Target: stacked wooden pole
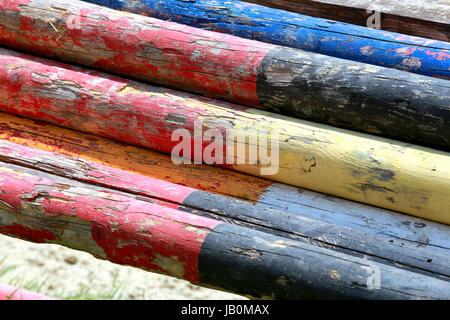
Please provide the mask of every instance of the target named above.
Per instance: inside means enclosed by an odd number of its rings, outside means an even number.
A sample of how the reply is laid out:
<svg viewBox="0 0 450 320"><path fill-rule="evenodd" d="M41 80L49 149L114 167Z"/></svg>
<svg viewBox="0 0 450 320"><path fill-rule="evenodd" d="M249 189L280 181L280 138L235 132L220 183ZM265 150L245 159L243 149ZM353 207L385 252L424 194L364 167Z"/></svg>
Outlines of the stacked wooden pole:
<svg viewBox="0 0 450 320"><path fill-rule="evenodd" d="M244 201L204 191L133 173L127 170L116 168L100 163L101 159L84 159L44 150L51 148L52 144L40 145L41 150L0 139L0 161L58 175L66 178L109 188L134 195L149 198L147 201L160 205L182 211L189 212L251 228L272 234L286 237L300 242L311 243L358 256L365 256L370 260L377 261L381 258L386 265L394 261L396 265L401 264L408 268L426 272L445 278L450 277L450 271L446 268L450 263L450 256L429 250L418 249L416 244L400 244L400 242L390 242L393 237L385 239L363 232L305 217L297 213L293 213L261 207ZM66 131L66 137L77 136L74 132ZM327 233L326 239L320 236ZM240 183L234 183L238 188ZM137 152L143 153L138 148Z"/></svg>
<svg viewBox="0 0 450 320"><path fill-rule="evenodd" d="M116 75L53 61L0 47L0 232L31 241L62 244L120 264L129 265L256 298L449 299L450 285L450 153L450 103L449 60L450 44L361 28L240 2L172 1L89 1L166 19L176 16L179 22L265 41L278 37L283 45L298 47L305 35L315 40L307 45L310 52L259 42L114 10L80 1L13 0L0 2L0 45L100 69ZM270 162L242 159L239 149L247 155L264 139L271 152ZM172 87L193 93L153 86L145 82ZM301 28L297 34L287 23ZM213 132L214 142L204 136Z"/></svg>
<svg viewBox="0 0 450 320"><path fill-rule="evenodd" d="M257 137L266 132L269 145L277 144L279 151L277 171L269 174L272 180L406 213L444 223L450 223L450 214L445 210L450 204L450 156L446 153L347 131L290 118L277 119L260 111L140 83L45 60L0 48L0 106L1 110L122 141L170 154L180 142L172 139L175 130L184 129L190 136L187 141L189 146L177 155L202 162L210 142L197 140L196 131L214 130L224 139L216 153L222 157L213 158L213 163L227 168L254 175L264 174L263 169L272 170L264 164L238 163L235 146L241 144L249 150L249 141L240 141L235 137L244 136ZM233 156L231 165L224 160ZM196 128L198 122L203 126L201 130Z"/></svg>
<svg viewBox="0 0 450 320"><path fill-rule="evenodd" d="M450 150L450 83L446 81L352 61L282 47L202 30L151 18L123 13L80 1L33 1L13 0L0 6L0 44L47 56L98 68L141 80L172 87L304 119L336 126ZM436 48L427 47L424 40L417 45L415 39L410 45L402 44L394 50L383 47L379 51L391 53L407 64L418 62L426 71L436 69L447 74L450 54L450 43L441 43ZM343 51L348 53L349 40L333 40L332 44L343 43ZM185 7L198 6L198 2L183 2ZM370 45L365 45L356 51L372 50ZM379 61L378 53L369 54ZM389 66L388 57L382 66ZM398 43L389 39L388 44Z"/></svg>
<svg viewBox="0 0 450 320"><path fill-rule="evenodd" d="M202 165L179 166L173 163L169 156L95 136L69 130L40 122L0 113L0 138L4 141L0 149L2 161L32 168L74 179L131 193L164 200L166 204L172 203L177 209L180 205L204 212L234 214L232 198L246 201L255 205L255 209L239 210L239 214L243 217L248 214L253 214L252 219L264 222L256 217L263 206L284 212L271 216L272 226L281 226L282 216L290 217L282 226L295 232L297 227L292 227L296 219L304 223L303 217L344 227L386 238L384 242L405 244L450 253L450 231L446 226L426 220L409 216L298 188L212 166ZM28 156L17 144L28 147L40 149L42 153L35 150L29 154L36 154L37 158ZM63 168L58 159L66 159L65 155L70 156L72 160L66 160ZM220 199L210 193L225 196ZM7 142L15 144L12 148Z"/></svg>
<svg viewBox="0 0 450 320"><path fill-rule="evenodd" d="M247 209L237 211L242 218L251 215L247 220L268 224L262 219L258 219L259 212L265 207L278 210L278 214L271 215L269 226L288 229L295 233L305 221L302 217L324 222L383 237L384 243L405 244L450 254L450 228L431 221L413 217L302 189L212 166L197 164L179 166L173 163L170 157L156 152L91 135L66 129L0 112L0 137L3 141L0 150L0 161L32 168L59 175L69 178L163 201L167 206L170 202L174 208L184 207L204 212L235 216L234 199L244 200L256 206L252 209L240 202ZM330 231L326 231L327 236L322 240L332 245L336 239L327 241ZM19 145L39 150L24 151ZM66 159L63 166L60 159ZM321 233L314 232L319 238ZM297 227L296 219L301 224ZM224 196L218 198L214 194Z"/></svg>
<svg viewBox="0 0 450 320"><path fill-rule="evenodd" d="M450 58L450 44L447 42L407 36L403 34L379 31L346 23L317 18L240 1L216 0L197 0L189 3L183 0L168 0L164 1L152 0L131 1L127 0L86 0L89 2L103 5L113 8L132 12L154 17L159 19L168 20L204 29L232 34L237 36L328 55L386 67L396 68L431 76L436 76L450 79L450 71L446 67Z"/></svg>
<svg viewBox="0 0 450 320"><path fill-rule="evenodd" d="M380 10L379 5L375 8L372 1L366 1L364 5L358 7L350 6L356 4L349 1L293 0L245 0L248 2L275 8L299 13L304 15L343 22L364 27L369 27L403 34L449 42L450 40L450 24L445 22L445 15L450 9L447 4L447 12L443 6L442 11L443 17L439 16L435 16L435 11L429 12L426 18L418 17L410 14L410 9L413 4L409 3L403 3L396 1L383 1L383 7L387 7L391 10ZM423 15L430 6L426 7L422 4L415 4L422 7L414 8ZM396 9L402 11L395 13Z"/></svg>
<svg viewBox="0 0 450 320"><path fill-rule="evenodd" d="M450 283L445 275L440 275L444 279L415 272L361 258L264 232L236 224L200 216L122 193L113 189L99 188L19 166L0 162L0 192L2 225L0 229L2 233L39 243L54 243L89 252L95 257L133 266L183 279L200 284L224 289L256 298L289 299L340 299L344 298L401 299L449 299L445 292L450 292ZM374 273L379 275L382 285L370 281ZM448 263L441 261L444 269Z"/></svg>

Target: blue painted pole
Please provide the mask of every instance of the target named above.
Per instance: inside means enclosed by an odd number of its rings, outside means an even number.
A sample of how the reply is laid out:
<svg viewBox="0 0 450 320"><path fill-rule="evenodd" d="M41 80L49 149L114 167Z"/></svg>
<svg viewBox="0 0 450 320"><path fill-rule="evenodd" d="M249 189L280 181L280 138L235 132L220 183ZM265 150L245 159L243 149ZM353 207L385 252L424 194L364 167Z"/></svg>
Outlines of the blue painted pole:
<svg viewBox="0 0 450 320"><path fill-rule="evenodd" d="M242 37L284 46L292 47L336 57L408 71L429 76L450 79L450 43L422 38L415 37L317 18L240 1L220 0L147 0L136 1L126 0L88 0L86 1L115 9L128 11L161 19L180 23L204 29L227 33Z"/></svg>

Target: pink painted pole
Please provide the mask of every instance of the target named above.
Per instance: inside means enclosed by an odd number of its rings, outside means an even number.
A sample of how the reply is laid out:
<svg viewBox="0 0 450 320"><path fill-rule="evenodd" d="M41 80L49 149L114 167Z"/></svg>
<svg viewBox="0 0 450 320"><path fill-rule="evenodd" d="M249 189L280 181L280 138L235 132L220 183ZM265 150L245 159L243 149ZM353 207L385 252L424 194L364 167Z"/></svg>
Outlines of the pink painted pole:
<svg viewBox="0 0 450 320"><path fill-rule="evenodd" d="M0 300L57 300L54 298L46 296L33 292L20 288L15 287L10 285L0 283Z"/></svg>

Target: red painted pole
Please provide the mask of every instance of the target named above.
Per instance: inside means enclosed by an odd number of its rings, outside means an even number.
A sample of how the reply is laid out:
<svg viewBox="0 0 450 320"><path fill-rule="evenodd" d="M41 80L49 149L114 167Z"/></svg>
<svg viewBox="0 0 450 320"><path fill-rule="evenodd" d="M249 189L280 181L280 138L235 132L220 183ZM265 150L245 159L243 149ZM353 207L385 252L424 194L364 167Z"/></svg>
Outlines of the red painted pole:
<svg viewBox="0 0 450 320"><path fill-rule="evenodd" d="M0 233L39 243L54 243L89 252L96 257L120 264L129 265L198 283L258 298L273 299L336 299L340 298L393 299L449 299L450 283L440 279L364 259L305 243L240 226L153 204L110 189L95 189L83 183L67 180L62 183L57 177L37 171L0 162L0 215L2 222ZM378 271L380 278L372 289L372 274L368 269Z"/></svg>
<svg viewBox="0 0 450 320"><path fill-rule="evenodd" d="M210 165L196 164L181 166L174 164L169 156L146 149L120 143L120 142L56 126L43 122L15 116L11 114L0 112L0 138L6 140L2 145L6 148L1 157L2 161L13 163L72 178L98 184L104 181L109 181L111 187L136 194L154 196L160 193L160 189L148 185L143 179L164 181L193 189L204 195L213 193L254 203L257 217L261 215L260 207L266 207L346 227L374 235L382 235L396 243L400 238L402 242L447 253L450 253L450 228L440 224L390 211L282 184ZM218 209L218 201L212 200L199 202L197 197L195 203L204 209ZM37 148L35 152L22 152L21 146L12 146L8 152L8 141L26 147ZM58 159L65 158L61 155L72 157L73 161L66 162L65 167L61 167ZM109 180L104 174L105 166L111 175ZM227 212L235 207L227 203L225 207ZM49 151L53 156L48 156L38 151ZM124 178L114 172L124 171ZM295 229L294 224L288 222L287 227ZM95 163L99 164L98 171L93 169ZM188 196L188 200L191 205L195 200ZM178 187L167 191L175 193ZM427 244L423 243L423 238L427 238ZM139 186L134 182L139 180ZM249 214L248 210L241 211Z"/></svg>
<svg viewBox="0 0 450 320"><path fill-rule="evenodd" d="M377 12L379 13L379 23L376 27L382 30L426 38L449 42L450 40L450 28L449 24L443 22L444 17L433 17L436 21L431 21L433 11L428 12L428 17L423 17L423 12L432 6L425 8L425 2L416 5L422 6L422 10L416 10L416 12L420 12L420 16L412 14L408 11L408 4L398 6L402 9L395 11L390 8L373 10L368 7L366 8L349 6L349 1L340 4L317 0L244 0L247 2L298 13L320 18L334 20L364 27L370 26L369 22L371 17ZM402 3L397 1L392 1L395 5Z"/></svg>
<svg viewBox="0 0 450 320"><path fill-rule="evenodd" d="M0 108L4 111L140 146L209 164L215 164L242 172L255 175L268 175L272 180L321 192L449 224L450 216L443 209L450 200L447 177L450 169L446 153L379 138L290 118L279 118L261 111L160 87L156 87L109 75L30 56L0 48L0 104ZM246 138L266 140L266 151L279 149L278 156L273 157L270 166L253 160L245 154L233 151L240 147L249 153L251 144ZM217 135L215 146L211 147L211 140L202 136L209 131ZM205 158L213 153L217 155L207 162ZM275 169L265 174L263 169ZM180 149L180 143L189 147ZM411 192L418 196L411 197ZM331 176L339 178L327 179Z"/></svg>
<svg viewBox="0 0 450 320"><path fill-rule="evenodd" d="M438 44L425 39L405 39L405 35L390 35L383 44L370 42L374 35L367 34L360 36L361 30L354 31L347 40L341 39L343 26L317 43L313 37L297 41L309 47L330 44L329 52L339 51L353 58L359 55L363 61L380 62L380 56L388 55L380 66L259 42L138 15L117 11L80 1L60 0L56 1L9 0L0 2L0 44L40 55L94 67L133 78L229 101L312 121L450 150L449 109L448 100L450 93L448 81L400 71L417 69L449 79L448 62L450 54L446 44ZM218 4L210 6L203 0L205 21L221 21ZM167 1L157 1L161 10L172 2L175 9L200 6L200 2ZM253 25L254 20L240 19L238 15L227 25L232 27ZM282 25L280 35L289 38L296 19L292 19L292 24ZM334 26L326 22L319 27L315 24L307 30L314 32L318 28L326 32ZM129 1L129 6L140 5L142 1ZM384 68L391 64L402 70ZM235 4L228 1L225 7ZM160 13L158 9L151 12Z"/></svg>
<svg viewBox="0 0 450 320"><path fill-rule="evenodd" d="M402 245L391 243L387 240L336 225L324 223L315 219L308 219L298 214L292 214L282 211L265 208L239 200L209 193L184 186L118 169L88 160L58 153L32 148L0 139L0 161L58 175L72 180L121 191L154 204L196 214L203 216L265 232L273 235L288 236L295 240L346 253L353 251L366 254L368 259L381 259L388 264L395 260L397 266L407 266L412 267L416 270L427 270L434 276L450 277L450 273L447 267L450 263L450 258L429 251L402 243ZM293 193L290 201L296 201L298 194ZM402 222L414 223L403 216ZM428 239L432 238L434 234L428 234Z"/></svg>
<svg viewBox="0 0 450 320"><path fill-rule="evenodd" d="M1 233L38 243L54 242L91 253L98 258L107 259L114 263L125 264L167 274L190 281L198 282L197 259L202 244L207 234L221 222L134 199L109 190L97 191L60 184L47 178L18 171L0 167L0 201L13 216L24 213L23 220L15 218L9 221L4 215L0 229ZM67 227L73 232L64 232ZM51 221L58 222L54 225Z"/></svg>

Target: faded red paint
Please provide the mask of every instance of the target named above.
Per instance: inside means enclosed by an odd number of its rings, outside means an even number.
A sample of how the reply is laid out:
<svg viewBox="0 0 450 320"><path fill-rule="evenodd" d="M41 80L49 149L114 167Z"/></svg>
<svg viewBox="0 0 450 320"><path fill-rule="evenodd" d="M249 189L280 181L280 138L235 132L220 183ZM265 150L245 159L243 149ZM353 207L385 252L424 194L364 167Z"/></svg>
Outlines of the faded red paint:
<svg viewBox="0 0 450 320"><path fill-rule="evenodd" d="M434 57L438 60L440 61L444 59L448 59L450 58L450 54L446 54L445 52L439 52L439 54L436 53L438 52L431 52L430 50L426 50L425 53Z"/></svg>
<svg viewBox="0 0 450 320"><path fill-rule="evenodd" d="M0 284L0 300L56 300L56 299L49 297L33 292L20 288L12 286L5 284Z"/></svg>
<svg viewBox="0 0 450 320"><path fill-rule="evenodd" d="M210 106L223 107L238 110L245 110L245 107L166 89L149 86L101 73L65 65L0 48L0 109L4 111L106 137L170 154L179 141L171 141L172 133L175 129L185 129L191 132L192 154L182 156L194 158L194 140L193 135L195 122L202 116L216 117L215 114L202 108L203 101ZM225 138L228 128L217 126ZM203 141L203 150L211 142Z"/></svg>
<svg viewBox="0 0 450 320"><path fill-rule="evenodd" d="M141 148L134 147L100 137L56 126L46 123L25 118L20 118L8 113L0 112L0 137L11 142L76 158L83 159L136 174L170 182L180 185L206 191L213 192L250 201L255 203L261 195L273 182L268 180L242 174L233 171L223 170L215 166L199 165L178 166L174 164L169 156Z"/></svg>
<svg viewBox="0 0 450 320"><path fill-rule="evenodd" d="M45 229L40 229L32 228L15 223L11 224L13 225L0 226L0 233L3 234L13 236L25 240L37 243L44 243L49 241L56 240L56 236L50 231Z"/></svg>
<svg viewBox="0 0 450 320"><path fill-rule="evenodd" d="M10 4L0 5L2 11L10 10L11 16L20 12L20 24L12 28L0 26L0 41L4 44L32 52L53 57L57 57L102 68L136 78L176 87L210 96L230 99L238 103L254 106L260 106L256 92L256 68L273 45L199 29L157 19L124 13L86 3L79 12L52 13L53 25L58 31L49 26L44 17L28 16L24 8ZM73 28L73 15L80 15L80 28ZM16 1L12 3L29 3L30 1Z"/></svg>
<svg viewBox="0 0 450 320"><path fill-rule="evenodd" d="M47 233L54 235L51 239L39 238L35 239L44 242L50 239L52 243L62 243L69 246L77 247L77 239L65 236L63 229L69 226L65 223L61 224L55 223L64 217L64 221L71 221L91 226L91 238L105 253L97 257L108 259L114 263L125 264L167 274L188 280L198 282L199 278L197 267L199 253L203 242L209 232L221 222L149 203L109 191L94 191L78 187L71 193L71 187L48 179L3 168L0 168L0 197L3 206L12 206L22 213L17 212L17 221L8 226L3 226L1 231L13 236L35 241L22 231L29 228L27 220L18 218L32 209L34 216L38 216L45 227L40 233ZM45 222L44 217L50 222Z"/></svg>
<svg viewBox="0 0 450 320"><path fill-rule="evenodd" d="M19 6L23 4L27 4L31 2L31 0L0 0L0 6L6 10L19 10Z"/></svg>
<svg viewBox="0 0 450 320"><path fill-rule="evenodd" d="M393 40L400 41L406 41L415 43L419 45L431 45L437 42L436 40L429 39L425 39L424 41L424 38L401 34L393 38L395 39ZM389 37L393 37L392 33L388 33L384 32L383 34Z"/></svg>
<svg viewBox="0 0 450 320"><path fill-rule="evenodd" d="M88 160L78 159L70 156L29 147L18 144L5 141L0 141L0 160L5 162L19 164L26 160L29 163L45 163L46 159L50 159L47 163L64 163L79 162L78 170L73 170L73 167L65 169L62 174L68 178L72 178L124 191L164 200L167 201L161 201L155 200L155 203L175 209L178 209L185 199L196 190L192 188L145 176L118 169Z"/></svg>

